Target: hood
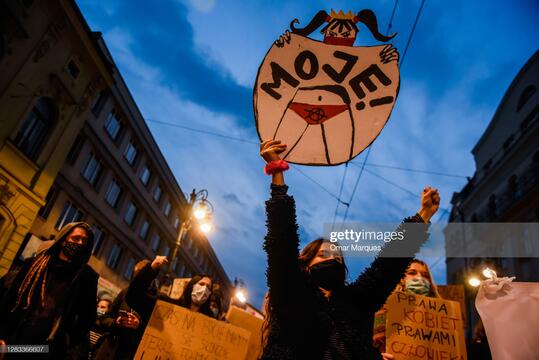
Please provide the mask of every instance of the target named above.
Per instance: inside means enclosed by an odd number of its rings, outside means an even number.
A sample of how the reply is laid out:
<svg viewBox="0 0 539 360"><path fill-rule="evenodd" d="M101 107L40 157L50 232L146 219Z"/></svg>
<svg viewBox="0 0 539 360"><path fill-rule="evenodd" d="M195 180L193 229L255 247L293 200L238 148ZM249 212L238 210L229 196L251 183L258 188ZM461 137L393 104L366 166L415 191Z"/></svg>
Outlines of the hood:
<svg viewBox="0 0 539 360"><path fill-rule="evenodd" d="M84 249L84 255L81 262L81 265L87 263L91 256L92 251L94 242L94 234L92 228L88 223L84 222L74 222L67 224L60 230L55 239L43 242L40 246L38 251L38 255L42 253L50 254L56 256L59 254L61 247L67 236L74 228L78 227L82 227L87 231L88 235L88 240Z"/></svg>

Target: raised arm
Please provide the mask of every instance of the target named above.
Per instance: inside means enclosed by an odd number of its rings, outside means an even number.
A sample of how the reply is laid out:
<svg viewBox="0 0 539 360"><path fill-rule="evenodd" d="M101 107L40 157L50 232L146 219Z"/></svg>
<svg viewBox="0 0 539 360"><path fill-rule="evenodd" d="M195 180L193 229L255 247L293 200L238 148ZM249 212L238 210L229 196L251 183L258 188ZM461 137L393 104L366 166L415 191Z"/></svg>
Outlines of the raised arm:
<svg viewBox="0 0 539 360"><path fill-rule="evenodd" d="M294 313L297 309L297 298L296 294L300 275L298 256L299 239L297 231L298 227L296 222L295 203L293 198L287 194L288 187L285 185L283 171L272 172L271 197L266 203L267 223L267 234L265 238L264 246L268 259L268 267L266 273L269 292L269 302L272 320L282 325L294 317ZM286 149L286 145L281 145L279 141L266 141L261 144L261 155L268 163L279 160L278 154Z"/></svg>
<svg viewBox="0 0 539 360"><path fill-rule="evenodd" d="M140 314L142 318L148 319L150 316L156 301L157 297L151 294L149 290L151 283L157 276L161 268L168 262L166 256L156 256L151 264L146 264L132 280L128 288L125 299L128 305Z"/></svg>
<svg viewBox="0 0 539 360"><path fill-rule="evenodd" d="M392 241L383 247L381 251L371 265L349 286L352 296L355 296L364 303L366 298L368 301L367 305L374 312L380 309L403 276L411 261L419 250L421 246L428 238L428 231L430 219L438 210L440 198L437 190L426 186L422 194L421 205L420 210L413 216L404 219L403 221L395 231L404 233L404 240L396 240Z"/></svg>

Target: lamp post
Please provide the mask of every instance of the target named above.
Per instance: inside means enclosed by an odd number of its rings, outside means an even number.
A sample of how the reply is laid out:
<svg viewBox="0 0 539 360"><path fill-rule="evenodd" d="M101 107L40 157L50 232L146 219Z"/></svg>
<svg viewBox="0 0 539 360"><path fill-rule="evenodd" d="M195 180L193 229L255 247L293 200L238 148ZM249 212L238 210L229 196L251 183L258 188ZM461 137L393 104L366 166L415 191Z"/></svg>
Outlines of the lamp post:
<svg viewBox="0 0 539 360"><path fill-rule="evenodd" d="M209 193L205 188L197 192L193 189L189 197L189 200L186 206L185 218L181 223L179 233L169 260L166 273L168 276L172 271L172 264L176 261L182 241L192 226L194 222L198 222L202 231L206 233L212 230L210 220L214 210L212 204L207 199Z"/></svg>

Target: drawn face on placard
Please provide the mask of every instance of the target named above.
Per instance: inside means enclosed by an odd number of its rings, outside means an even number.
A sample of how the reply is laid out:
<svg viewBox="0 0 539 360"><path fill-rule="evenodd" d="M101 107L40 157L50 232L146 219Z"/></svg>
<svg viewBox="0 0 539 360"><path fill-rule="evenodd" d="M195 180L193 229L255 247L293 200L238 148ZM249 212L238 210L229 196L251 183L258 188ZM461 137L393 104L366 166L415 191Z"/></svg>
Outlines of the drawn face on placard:
<svg viewBox="0 0 539 360"><path fill-rule="evenodd" d="M358 29L354 21L347 19L339 19L333 18L321 31L324 35L324 43L333 45L337 45L352 46L356 38L357 32L358 34Z"/></svg>
<svg viewBox="0 0 539 360"><path fill-rule="evenodd" d="M367 147L378 136L389 117L399 89L398 52L390 46L356 47L352 46L358 31L355 23L363 18L372 20L372 12L366 15L363 11L356 15L331 12L339 18L329 17L322 11L303 29L297 29L291 24L294 33L289 33L271 47L259 70L254 90L254 104L257 129L261 140L276 139L287 145L287 150L281 154L282 158L293 163L312 165L337 165L351 160ZM321 42L305 37L321 24L324 20L328 23L322 30L325 41ZM390 39L376 32L381 38Z"/></svg>

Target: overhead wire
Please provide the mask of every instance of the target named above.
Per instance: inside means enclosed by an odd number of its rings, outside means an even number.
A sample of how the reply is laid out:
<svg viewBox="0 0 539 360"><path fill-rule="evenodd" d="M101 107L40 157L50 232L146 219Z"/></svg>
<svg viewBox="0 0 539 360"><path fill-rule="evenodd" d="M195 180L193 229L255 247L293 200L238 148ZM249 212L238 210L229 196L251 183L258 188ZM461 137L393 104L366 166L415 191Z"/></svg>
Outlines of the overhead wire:
<svg viewBox="0 0 539 360"><path fill-rule="evenodd" d="M413 27L408 39L403 56L399 64L399 69L401 68L404 61L405 56L410 45L415 29L423 8L425 0L422 0L421 4L415 19ZM363 173L366 163L370 155L373 143L368 146L367 152L356 181L353 188L352 194L348 203L351 204L355 195L356 190ZM389 33L397 5L397 0L396 0L390 21L389 21L387 34ZM348 206L343 217L343 222L345 222L347 218L349 210Z"/></svg>
<svg viewBox="0 0 539 360"><path fill-rule="evenodd" d="M235 137L228 135L220 133L189 127L183 125L171 123L153 119L146 119L146 121L174 127L194 132L201 133L218 137L224 138L235 141L259 145L259 143L254 141Z"/></svg>
<svg viewBox="0 0 539 360"><path fill-rule="evenodd" d="M339 202L342 194L342 187L344 183L346 175L346 169L341 182L341 189L339 192L339 198L335 209L333 222L332 227L334 226L336 219L339 206ZM388 23L388 27L386 33L388 36L391 30L392 24L396 11L398 3L398 0L395 1L392 12ZM351 203L356 190L360 179L362 175L363 169L362 169L359 174L353 189L350 199L349 203ZM371 150L372 144L370 144L367 150L366 156L363 163L363 167L369 157ZM347 207L343 218L343 222L345 222L349 211L349 207ZM348 161L345 166L348 167Z"/></svg>
<svg viewBox="0 0 539 360"><path fill-rule="evenodd" d="M335 210L332 225L332 230L333 232L334 223L335 225L338 210L340 202L339 200L341 199L342 194L344 186L346 176L348 168L348 161L345 165L344 169L344 173L342 178L340 187L339 192L338 199Z"/></svg>
<svg viewBox="0 0 539 360"><path fill-rule="evenodd" d="M215 136L226 139L255 145L259 145L259 143L255 141L234 137L225 134L189 127L178 124L151 119L145 119L150 122L182 129L207 135ZM347 163L357 167L369 166L392 169L402 171L423 173L441 176L445 176L459 178L466 178L466 176L452 174L425 170L421 170L389 165L373 164L364 162L360 165L355 162L351 161ZM321 184L296 167L293 168L296 169L304 176L319 187L325 192L337 200L337 204L341 204L348 206L349 204L341 199L342 195L342 190L344 190L344 182L341 182L341 188L338 196L333 193ZM344 168L347 172L347 167Z"/></svg>
<svg viewBox="0 0 539 360"><path fill-rule="evenodd" d="M416 17L410 34L400 63L401 68L403 64L406 57L407 52L414 34L419 19L425 2L425 0L422 0Z"/></svg>

